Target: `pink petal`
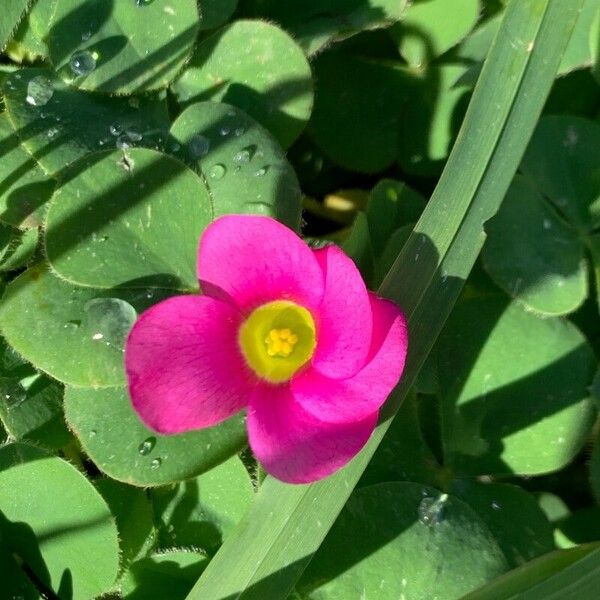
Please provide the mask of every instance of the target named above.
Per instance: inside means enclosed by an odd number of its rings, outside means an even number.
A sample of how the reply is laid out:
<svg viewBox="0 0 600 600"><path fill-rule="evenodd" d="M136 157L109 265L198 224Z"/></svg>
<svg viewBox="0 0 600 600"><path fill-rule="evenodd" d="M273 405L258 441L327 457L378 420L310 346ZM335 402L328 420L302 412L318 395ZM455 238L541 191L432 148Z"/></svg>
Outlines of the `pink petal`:
<svg viewBox="0 0 600 600"><path fill-rule="evenodd" d="M335 246L329 246L315 252L325 278L325 289L318 316L318 334L317 345L312 362L314 368L324 375L336 379L342 379L357 373L365 364L371 343L372 331L372 318L368 292L360 274L353 261Z"/></svg>
<svg viewBox="0 0 600 600"><path fill-rule="evenodd" d="M381 407L397 383L403 371L408 343L407 327L404 316L398 307L389 301L370 295L372 310L374 319L373 341L368 364L355 375L343 380L331 379L310 368L296 375L291 382L292 393L297 401L304 409L315 417L331 423L342 423L358 421L366 418Z"/></svg>
<svg viewBox="0 0 600 600"><path fill-rule="evenodd" d="M136 322L128 337L125 352L125 365L133 406L144 423L160 433L171 434L214 425L228 418L246 405L252 378L238 349L237 332L241 318L239 311L233 306L208 297L191 295L170 298L146 310Z"/></svg>
<svg viewBox="0 0 600 600"><path fill-rule="evenodd" d="M296 402L287 386L270 386L264 385L255 390L249 401L248 420L248 429L250 445L255 455L268 473L283 481L290 483L309 483L327 476L339 469L360 451L369 438L375 427L378 416L376 412L361 421L345 424L334 424L321 421L308 413Z"/></svg>
<svg viewBox="0 0 600 600"><path fill-rule="evenodd" d="M323 294L323 276L318 263L309 247L293 231L271 218L267 217L240 215L230 215L218 218L206 229L200 241L198 256L198 278L206 293L214 294L214 287L222 289L242 310L248 311L265 302L281 299L288 299L302 304L308 308L317 306Z"/></svg>

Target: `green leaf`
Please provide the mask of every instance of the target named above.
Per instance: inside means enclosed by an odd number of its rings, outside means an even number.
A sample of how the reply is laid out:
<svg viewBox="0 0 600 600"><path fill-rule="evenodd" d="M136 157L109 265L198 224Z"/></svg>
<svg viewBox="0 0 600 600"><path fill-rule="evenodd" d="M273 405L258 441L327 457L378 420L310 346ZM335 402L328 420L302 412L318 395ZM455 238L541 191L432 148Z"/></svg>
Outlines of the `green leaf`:
<svg viewBox="0 0 600 600"><path fill-rule="evenodd" d="M4 4L2 12L0 14L0 51L4 50L7 43L11 38L12 35L17 28L20 21L23 17L29 7L30 0L12 0L12 1Z"/></svg>
<svg viewBox="0 0 600 600"><path fill-rule="evenodd" d="M39 163L46 173L53 175L59 173L73 162L89 153L106 148L135 144L156 147L168 128L166 104L152 96L146 96L134 99L112 98L78 90L67 85L49 69L20 69L10 75L4 85L4 95L7 114L23 146ZM27 101L28 96L32 96L35 105ZM29 94L32 89L36 90L33 95Z"/></svg>
<svg viewBox="0 0 600 600"><path fill-rule="evenodd" d="M0 328L10 345L36 367L62 382L82 386L114 386L124 383L123 360L123 342L138 313L165 297L165 291L150 289L126 290L103 290L86 287L75 287L50 274L42 264L29 269L10 283L5 292L0 309Z"/></svg>
<svg viewBox="0 0 600 600"><path fill-rule="evenodd" d="M16 440L25 440L34 442L53 449L58 449L65 445L72 439L67 429L63 418L62 403L62 386L45 376L39 374L31 367L28 374L20 380L16 378L0 378L0 419L6 430Z"/></svg>
<svg viewBox="0 0 600 600"><path fill-rule="evenodd" d="M560 548L568 548L586 543L600 540L600 507L595 506L591 506L576 510L556 524L556 535Z"/></svg>
<svg viewBox="0 0 600 600"><path fill-rule="evenodd" d="M184 600L194 582L203 571L208 561L207 557L203 554L195 551L185 550L170 550L135 562L121 580L120 585L122 596L124 600Z"/></svg>
<svg viewBox="0 0 600 600"><path fill-rule="evenodd" d="M444 600L457 598L507 570L507 565L503 555L487 527L465 503L433 489L409 482L403 483L388 483L362 488L353 493L307 570L298 587L313 600L321 600L372 597L384 600L401 598L437 598Z"/></svg>
<svg viewBox="0 0 600 600"><path fill-rule="evenodd" d="M17 227L33 227L41 223L41 206L50 198L55 183L48 179L40 168L24 148L20 145L20 141L7 115L1 113L0 118L0 220Z"/></svg>
<svg viewBox="0 0 600 600"><path fill-rule="evenodd" d="M428 67L424 72L406 74L406 96L400 121L400 131L398 141L399 152L398 159L403 170L419 176L429 176L436 175L440 172L452 146L465 111L470 93L469 85L459 79L465 72L465 67L460 64L443 64Z"/></svg>
<svg viewBox="0 0 600 600"><path fill-rule="evenodd" d="M509 294L530 309L546 315L562 315L576 310L587 297L587 270L584 258L584 248L576 231L566 224L562 218L549 206L529 181L517 176L511 186L498 213L487 225L488 238L482 255L485 268L494 281Z"/></svg>
<svg viewBox="0 0 600 600"><path fill-rule="evenodd" d="M25 463L39 459L48 457L49 452L30 443L15 442L11 442L0 446L0 471L16 465Z"/></svg>
<svg viewBox="0 0 600 600"><path fill-rule="evenodd" d="M579 230L595 229L600 223L600 124L590 120L566 115L544 117L539 123L521 164L522 171L533 180L540 191L553 202L559 211Z"/></svg>
<svg viewBox="0 0 600 600"><path fill-rule="evenodd" d="M0 472L0 509L4 515L0 522L0 529L7 544L45 586L61 596L79 600L87 600L108 590L116 578L118 566L118 545L117 530L107 505L89 481L70 464L56 457L47 457L11 467Z"/></svg>
<svg viewBox="0 0 600 600"><path fill-rule="evenodd" d="M135 488L120 482L106 478L95 480L94 485L108 505L115 520L119 535L121 554L121 568L138 559L145 557L155 545L157 536L153 520L153 511L146 491L140 488Z"/></svg>
<svg viewBox="0 0 600 600"><path fill-rule="evenodd" d="M244 8L255 16L259 16L276 21L292 34L308 55L313 55L322 50L330 43L344 39L362 31L387 27L400 19L406 8L407 2L403 0L371 0L368 4L358 0L294 0L283 3L278 0L254 0L244 3Z"/></svg>
<svg viewBox="0 0 600 600"><path fill-rule="evenodd" d="M424 209L426 202L424 198L417 192L404 183L390 179L383 179L377 183L370 193L366 211L374 253L377 257L382 254L393 233L399 228L407 224L416 222Z"/></svg>
<svg viewBox="0 0 600 600"><path fill-rule="evenodd" d="M596 15L599 14L599 8L597 0L585 0L583 7L578 18L574 29L564 54L558 71L561 75L577 69L588 67L592 64L592 52L590 46L590 38L593 22Z"/></svg>
<svg viewBox="0 0 600 600"><path fill-rule="evenodd" d="M21 268L30 263L34 257L35 252L38 246L39 236L39 232L37 228L28 229L24 231L0 224L0 228L1 232L0 236L4 238L2 242L6 240L6 244L0 251L0 271L9 271ZM8 233L8 239L5 237Z"/></svg>
<svg viewBox="0 0 600 600"><path fill-rule="evenodd" d="M227 22L236 10L238 2L237 0L203 0L201 4L200 17L200 30L214 29L223 25Z"/></svg>
<svg viewBox="0 0 600 600"><path fill-rule="evenodd" d="M407 481L423 483L429 485L437 485L440 481L440 471L436 459L427 445L421 432L415 395L410 394L401 406L382 442L377 449L364 473L360 482L361 486L390 481Z"/></svg>
<svg viewBox="0 0 600 600"><path fill-rule="evenodd" d="M518 304L506 302L503 298L488 297L465 301L455 309L438 343L438 349L444 450L447 461L458 473L468 475L509 473L536 474L556 470L568 464L585 443L595 418L595 409L587 391L595 368L596 358L585 337L570 322L554 318L541 319L523 310Z"/></svg>
<svg viewBox="0 0 600 600"><path fill-rule="evenodd" d="M31 25L31 10L21 21L6 49L5 53L13 60L20 63L25 62L33 62L39 59L44 60L48 58L48 50L45 44L36 34ZM34 1L33 8L37 4Z"/></svg>
<svg viewBox="0 0 600 600"><path fill-rule="evenodd" d="M414 67L420 67L429 63L462 40L474 26L479 16L479 0L430 0L426 2L418 2L411 5L400 23L392 27L390 31L398 43L400 52L410 65Z"/></svg>
<svg viewBox="0 0 600 600"><path fill-rule="evenodd" d="M134 148L123 151L106 151L90 155L78 162L68 174L67 180L55 193L46 216L46 255L52 267L60 277L77 284L101 287L125 286L136 287L152 285L174 289L197 289L196 258L200 234L211 221L213 212L208 191L201 178L177 160L152 150Z"/></svg>
<svg viewBox="0 0 600 600"><path fill-rule="evenodd" d="M363 278L367 283L370 281L373 273L374 263L373 249L370 237L368 221L365 213L361 211L357 213L356 217L353 223L348 236L342 245L344 251L354 262L360 271Z"/></svg>
<svg viewBox="0 0 600 600"><path fill-rule="evenodd" d="M318 83L313 114L311 120L311 130L318 145L329 157L344 168L367 173L378 172L391 165L397 158L400 121L398 106L404 98L406 76L399 67L336 52L319 55L314 63L315 78ZM374 97L373 90L379 90Z"/></svg>
<svg viewBox="0 0 600 600"><path fill-rule="evenodd" d="M597 502L600 504L600 444L597 439L592 452L589 466L590 474L590 480L592 491Z"/></svg>
<svg viewBox="0 0 600 600"><path fill-rule="evenodd" d="M195 478L183 482L175 486L157 488L150 493L159 530L161 547L191 547L200 548L208 552L214 552L242 517L254 498L253 488L247 471L238 456L234 456L223 463Z"/></svg>
<svg viewBox="0 0 600 600"><path fill-rule="evenodd" d="M504 575L477 591L467 595L461 600L594 600L597 596L597 589L600 582L600 549L595 545L587 545L564 551L557 551L534 560L519 568Z"/></svg>
<svg viewBox="0 0 600 600"><path fill-rule="evenodd" d="M376 274L375 281L378 286L384 281L386 275L391 268L411 234L414 228L414 224L409 223L396 230L389 238L381 255L376 262Z"/></svg>
<svg viewBox="0 0 600 600"><path fill-rule="evenodd" d="M182 74L174 84L173 89L180 103L187 104L201 100L221 101L241 108L262 125L285 147L289 146L303 130L311 112L313 100L313 87L310 66L302 51L290 36L274 25L261 21L239 20L222 28L205 39L198 45L191 60Z"/></svg>
<svg viewBox="0 0 600 600"><path fill-rule="evenodd" d="M539 506L535 498L518 486L499 483L485 484L467 480L456 480L451 484L450 491L473 509L487 526L498 543L511 567L519 566L538 556L554 550L553 530L547 518Z"/></svg>
<svg viewBox="0 0 600 600"><path fill-rule="evenodd" d="M53 20L46 39L53 65L66 82L83 89L122 94L153 90L166 87L177 74L191 53L199 26L198 8L195 0L179 0L173 5L167 0L155 0L148 2L101 0L57 0ZM76 58L84 56L91 68L77 69L72 66Z"/></svg>
<svg viewBox="0 0 600 600"><path fill-rule="evenodd" d="M564 48L582 2L565 3L560 0L523 0L509 4L504 21L482 71L455 147L435 191L415 229L380 289L380 293L397 301L408 314L412 343L402 381L384 409L380 423L366 446L345 469L322 481L307 486L289 486L267 477L263 483L252 508L215 556L190 594L188 600L220 600L228 595L246 600L267 598L274 600L286 598L342 508L390 424L390 418L409 389L455 301L483 243L483 224L497 209L510 183L550 88ZM514 37L535 42L530 53L525 47L513 46Z"/></svg>
<svg viewBox="0 0 600 600"><path fill-rule="evenodd" d="M0 580L2 581L3 591L7 598L23 600L39 600L42 598L31 581L22 570L10 550L5 544L0 533Z"/></svg>
<svg viewBox="0 0 600 600"><path fill-rule="evenodd" d="M85 451L99 468L110 477L137 486L156 486L185 480L207 471L239 451L246 442L245 426L242 415L237 415L215 427L169 436L160 435L145 426L134 411L125 388L96 389L88 388L67 388L65 395L65 411L67 422L80 441Z"/></svg>
<svg viewBox="0 0 600 600"><path fill-rule="evenodd" d="M295 173L285 157L281 148L269 132L241 110L229 105L212 102L201 102L188 107L183 111L172 125L171 134L183 148L182 152L188 163L196 167L203 175L211 195L215 217L232 213L246 213L272 216L295 230L299 230L301 211L301 193Z"/></svg>

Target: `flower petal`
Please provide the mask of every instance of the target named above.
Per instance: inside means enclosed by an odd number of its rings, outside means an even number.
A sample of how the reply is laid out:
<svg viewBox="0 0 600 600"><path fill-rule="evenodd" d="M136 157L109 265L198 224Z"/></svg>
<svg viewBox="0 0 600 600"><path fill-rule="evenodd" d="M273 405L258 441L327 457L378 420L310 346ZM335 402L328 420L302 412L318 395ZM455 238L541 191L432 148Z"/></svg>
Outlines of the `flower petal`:
<svg viewBox="0 0 600 600"><path fill-rule="evenodd" d="M255 389L250 399L248 413L248 429L250 445L255 455L268 473L283 481L290 483L309 483L327 476L344 466L352 457L356 455L368 440L375 427L378 417L377 413L373 413L363 420L347 424L334 424L321 421L308 413L296 402L287 386L270 386L264 385Z"/></svg>
<svg viewBox="0 0 600 600"><path fill-rule="evenodd" d="M223 291L243 310L247 311L272 300L293 300L309 308L319 305L323 292L323 278L321 270L311 250L293 231L269 217L241 215L231 215L218 218L206 229L200 241L198 256L198 278L205 291L213 296L215 287Z"/></svg>
<svg viewBox="0 0 600 600"><path fill-rule="evenodd" d="M315 417L331 423L344 423L362 420L372 413L379 410L397 383L403 371L408 343L407 328L404 316L398 307L390 301L380 299L371 294L370 298L373 316L373 341L368 364L354 376L341 380L328 378L311 368L305 370L294 377L291 382L292 393L297 401L304 409Z"/></svg>
<svg viewBox="0 0 600 600"><path fill-rule="evenodd" d="M341 250L335 246L330 246L314 252L323 270L325 282L325 289L318 316L318 338L316 350L312 362L314 368L324 375L336 379L342 379L353 375L363 367L367 358L372 338L372 319L368 292L360 274L353 261Z"/></svg>
<svg viewBox="0 0 600 600"><path fill-rule="evenodd" d="M208 297L189 295L170 298L152 307L141 315L128 336L125 352L125 364L133 406L142 420L151 428L161 433L172 434L214 425L228 418L246 405L252 380L238 348L237 333L241 318L239 311L233 306Z"/></svg>

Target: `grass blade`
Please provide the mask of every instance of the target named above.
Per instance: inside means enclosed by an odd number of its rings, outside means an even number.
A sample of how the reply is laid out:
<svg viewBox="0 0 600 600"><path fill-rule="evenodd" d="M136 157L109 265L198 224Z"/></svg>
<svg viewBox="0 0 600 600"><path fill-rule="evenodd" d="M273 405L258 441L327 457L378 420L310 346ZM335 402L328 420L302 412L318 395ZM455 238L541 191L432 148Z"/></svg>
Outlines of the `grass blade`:
<svg viewBox="0 0 600 600"><path fill-rule="evenodd" d="M399 302L408 314L412 342L403 379L384 408L379 425L366 447L346 468L324 481L304 486L292 486L267 478L249 512L213 559L189 595L187 600L285 599L336 518L385 433L399 404L408 391L455 302L484 241L483 224L498 208L523 154L553 80L582 0L513 0L485 64L458 138L440 181L422 217L380 289L380 293Z"/></svg>

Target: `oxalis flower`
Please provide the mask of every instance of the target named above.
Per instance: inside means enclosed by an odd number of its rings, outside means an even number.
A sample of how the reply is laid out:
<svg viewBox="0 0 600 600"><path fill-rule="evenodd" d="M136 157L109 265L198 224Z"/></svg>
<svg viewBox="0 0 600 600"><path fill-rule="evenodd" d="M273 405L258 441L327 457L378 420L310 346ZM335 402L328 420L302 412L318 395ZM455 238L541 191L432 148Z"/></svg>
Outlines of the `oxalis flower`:
<svg viewBox="0 0 600 600"><path fill-rule="evenodd" d="M363 447L377 424L378 411L402 374L407 347L407 331L404 317L397 306L368 292L354 263L335 245L313 251L292 231L269 217L225 216L214 221L203 233L199 246L197 270L203 295L174 296L150 308L137 320L126 342L125 361L131 399L140 418L151 428L166 435L213 426L247 407L247 424L250 447L267 472L286 482L305 483L323 478L343 466Z"/></svg>

